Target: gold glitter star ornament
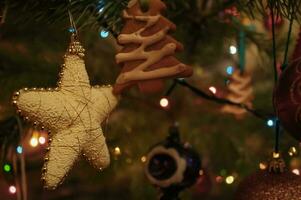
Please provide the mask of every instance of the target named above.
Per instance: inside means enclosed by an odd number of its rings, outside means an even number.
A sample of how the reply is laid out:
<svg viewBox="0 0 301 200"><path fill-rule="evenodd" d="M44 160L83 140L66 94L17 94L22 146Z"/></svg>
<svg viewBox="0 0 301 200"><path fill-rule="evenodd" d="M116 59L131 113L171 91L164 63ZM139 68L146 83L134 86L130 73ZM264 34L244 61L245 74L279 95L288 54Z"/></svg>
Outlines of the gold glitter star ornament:
<svg viewBox="0 0 301 200"><path fill-rule="evenodd" d="M109 153L101 127L101 124L116 105L118 101L116 97L112 94L112 86L91 86L88 75L85 68L84 58L84 50L73 34L67 53L66 52L57 88L43 89L23 89L16 93L13 98L13 104L17 107L17 111L23 116L33 122L42 126L51 131L49 142L49 146L44 165L42 178L46 188L55 189L64 179L78 157L81 153L88 159L93 166L99 169L103 169L109 165L110 161Z"/></svg>

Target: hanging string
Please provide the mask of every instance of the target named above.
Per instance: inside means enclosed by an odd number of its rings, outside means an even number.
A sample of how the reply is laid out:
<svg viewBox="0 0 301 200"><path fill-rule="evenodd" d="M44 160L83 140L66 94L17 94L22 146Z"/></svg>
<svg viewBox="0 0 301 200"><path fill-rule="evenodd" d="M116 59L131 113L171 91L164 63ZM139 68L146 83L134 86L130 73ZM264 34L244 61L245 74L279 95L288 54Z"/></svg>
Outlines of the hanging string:
<svg viewBox="0 0 301 200"><path fill-rule="evenodd" d="M274 10L272 6L271 4L270 9L272 21L272 40L273 58L274 76L274 80L276 86L278 79L277 65L276 54L276 43L275 26L275 21ZM279 151L279 141L280 133L279 128L280 124L278 119L276 119L275 124L275 144L274 149L275 153L278 153ZM274 103L274 110L276 110L275 105Z"/></svg>
<svg viewBox="0 0 301 200"><path fill-rule="evenodd" d="M73 29L73 33L76 38L78 34L75 22L74 20L70 9L71 5L71 0L69 0L69 5L70 3L68 10L69 19L71 28Z"/></svg>
<svg viewBox="0 0 301 200"><path fill-rule="evenodd" d="M227 99L221 98L214 95L210 95L203 91L195 87L187 82L186 81L185 79L175 79L176 82L180 85L185 87L189 89L198 96L204 99L215 102L219 104L227 104L236 106L246 110L248 112L255 116L256 117L265 120L265 121L271 118L272 115L263 114L260 112L256 110L252 109L246 105L239 103L233 102Z"/></svg>
<svg viewBox="0 0 301 200"><path fill-rule="evenodd" d="M293 6L294 6L291 2L290 0L289 2L289 28L287 37L285 50L283 63L281 67L282 71L283 70L288 66L288 52L291 35L293 22L294 21L294 17L293 12L294 14L294 10Z"/></svg>
<svg viewBox="0 0 301 200"><path fill-rule="evenodd" d="M72 14L70 10L68 9L69 18L71 27L72 29L73 27L75 35L77 35L77 31L76 27Z"/></svg>
<svg viewBox="0 0 301 200"><path fill-rule="evenodd" d="M275 29L275 25L274 10L272 6L271 5L270 9L272 21L272 48L273 60L274 74L274 78L275 84L277 83L278 79L277 67L276 52L276 42Z"/></svg>
<svg viewBox="0 0 301 200"><path fill-rule="evenodd" d="M275 122L275 153L279 153L279 149L280 143L279 138L280 140L280 123L278 119L276 119Z"/></svg>
<svg viewBox="0 0 301 200"><path fill-rule="evenodd" d="M174 79L173 83L166 92L164 96L170 96L173 91L177 85L177 81L175 80Z"/></svg>

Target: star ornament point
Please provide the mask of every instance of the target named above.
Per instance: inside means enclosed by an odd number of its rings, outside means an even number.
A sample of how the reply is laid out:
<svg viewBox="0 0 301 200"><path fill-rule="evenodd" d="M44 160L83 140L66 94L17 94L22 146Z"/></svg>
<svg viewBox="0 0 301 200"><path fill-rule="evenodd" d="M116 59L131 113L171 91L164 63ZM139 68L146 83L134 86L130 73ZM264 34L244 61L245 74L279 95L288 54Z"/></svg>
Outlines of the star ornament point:
<svg viewBox="0 0 301 200"><path fill-rule="evenodd" d="M109 114L115 107L118 101L117 97L113 95L111 86L91 86L88 75L85 68L84 58L84 50L80 43L73 38L65 56L57 88L40 89L34 88L29 89L25 88L17 92L13 96L13 103L16 107L17 112L29 120L44 127L51 132L44 166L42 170L42 179L46 188L55 189L64 179L80 155L84 155L93 166L98 169L102 169L108 166L110 162L110 157L101 126L101 122L105 120Z"/></svg>

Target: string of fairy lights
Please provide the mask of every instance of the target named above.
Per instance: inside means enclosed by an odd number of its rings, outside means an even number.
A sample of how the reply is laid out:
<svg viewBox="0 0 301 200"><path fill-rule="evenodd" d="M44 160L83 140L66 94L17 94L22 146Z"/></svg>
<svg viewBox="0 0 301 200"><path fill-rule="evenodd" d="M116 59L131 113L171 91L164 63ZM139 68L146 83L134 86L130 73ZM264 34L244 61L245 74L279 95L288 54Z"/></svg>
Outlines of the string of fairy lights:
<svg viewBox="0 0 301 200"><path fill-rule="evenodd" d="M178 84L179 85L186 87L198 96L211 101L222 104L230 104L244 109L256 117L263 119L268 127L273 128L277 126L277 117L273 114L271 115L263 114L256 110L250 109L248 106L227 100L216 96L217 92L217 88L211 85L208 89L211 94L206 94L206 92L202 90L197 88L190 84L184 79L175 79L174 82L167 91L163 97L159 101L160 106L164 109L170 108L169 99L171 94ZM216 183L222 183L224 182L229 185L234 183L235 179L239 176L236 172L228 174L226 169L222 169L219 174L215 178ZM296 157L298 154L297 148L292 145L287 152L290 157ZM230 45L228 49L229 49L229 54L234 55L238 54L238 48L234 45ZM300 170L298 165L291 164L291 172L297 175L300 175ZM235 68L231 65L227 65L225 69L227 75L230 76L234 73ZM260 162L258 165L259 169L264 170L268 167L268 163L264 162ZM278 157L281 155L277 152L273 152L273 158ZM200 176L204 175L204 171L200 170L199 174ZM226 84L229 83L229 80L226 80ZM291 163L295 161L293 160Z"/></svg>
<svg viewBox="0 0 301 200"><path fill-rule="evenodd" d="M15 149L15 153L18 155L26 154L31 152L32 150L29 148L36 149L37 149L38 153L41 149L45 148L47 139L47 133L44 131L33 130L29 130L29 135L31 132L31 136L24 141L21 141L21 145L20 143ZM9 162L5 162L3 165L3 172L6 174L12 174L14 173L13 166L14 165ZM8 185L8 192L11 194L15 194L18 192L19 188L17 188L16 183L14 183Z"/></svg>
<svg viewBox="0 0 301 200"><path fill-rule="evenodd" d="M234 172L235 173L228 173L226 169L222 169L219 174L215 176L215 179L216 183L220 184L224 182L226 184L230 185L234 183L235 179L239 178L238 177L238 173ZM162 108L162 109L166 110L166 108L170 108L169 99L170 93L171 95L171 90L169 89L167 93L160 99L159 103ZM290 157L297 157L298 153L297 147L293 146L291 147L290 147L287 153ZM297 175L300 175L300 171L299 166L295 166L295 164L291 164L291 172ZM260 162L258 165L258 169L264 170L268 167L268 163L264 162ZM274 127L275 125L274 120L269 118L266 122L266 123L268 127ZM213 94L217 93L215 87L212 86L208 88L212 93ZM199 175L202 176L204 175L204 170L200 170ZM141 161L145 161L146 159L147 158L143 157L142 156ZM175 87L175 85L171 85L172 91ZM226 70L229 75L228 71L230 71L228 67L227 66ZM292 159L292 163L296 162ZM184 80L179 80L182 81Z"/></svg>

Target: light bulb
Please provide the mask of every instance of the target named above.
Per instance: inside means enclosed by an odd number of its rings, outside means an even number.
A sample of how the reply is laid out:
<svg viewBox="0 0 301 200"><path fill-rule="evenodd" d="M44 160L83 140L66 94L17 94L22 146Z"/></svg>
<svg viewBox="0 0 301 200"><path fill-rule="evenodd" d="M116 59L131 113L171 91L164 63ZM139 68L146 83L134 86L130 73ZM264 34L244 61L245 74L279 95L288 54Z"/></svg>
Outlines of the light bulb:
<svg viewBox="0 0 301 200"><path fill-rule="evenodd" d="M72 27L71 27L67 30L71 33L75 33L75 29Z"/></svg>
<svg viewBox="0 0 301 200"><path fill-rule="evenodd" d="M290 147L289 151L288 152L289 155L292 156L297 155L297 151L296 147Z"/></svg>
<svg viewBox="0 0 301 200"><path fill-rule="evenodd" d="M42 136L40 136L39 139L38 139L40 144L45 144L46 142L46 138Z"/></svg>
<svg viewBox="0 0 301 200"><path fill-rule="evenodd" d="M271 119L270 118L267 122L267 125L270 127L274 126L274 121Z"/></svg>
<svg viewBox="0 0 301 200"><path fill-rule="evenodd" d="M99 9L98 12L100 13L105 9L103 7Z"/></svg>
<svg viewBox="0 0 301 200"><path fill-rule="evenodd" d="M227 178L226 176L225 182L228 184L232 184L233 183L235 179L234 180L234 176L228 176Z"/></svg>
<svg viewBox="0 0 301 200"><path fill-rule="evenodd" d="M279 153L273 152L273 158L280 158L280 154Z"/></svg>
<svg viewBox="0 0 301 200"><path fill-rule="evenodd" d="M214 94L216 94L217 90L215 87L211 86L210 88L209 86L209 90Z"/></svg>
<svg viewBox="0 0 301 200"><path fill-rule="evenodd" d="M233 55L237 53L237 48L233 45L232 44L229 48L229 49L230 54L234 54Z"/></svg>
<svg viewBox="0 0 301 200"><path fill-rule="evenodd" d="M226 71L226 72L228 75L232 75L234 71L234 70L233 66L227 66Z"/></svg>
<svg viewBox="0 0 301 200"><path fill-rule="evenodd" d="M9 185L9 191L11 194L15 194L17 190L15 186L11 185L10 187Z"/></svg>
<svg viewBox="0 0 301 200"><path fill-rule="evenodd" d="M146 156L142 156L141 158L141 162L144 163L146 162Z"/></svg>
<svg viewBox="0 0 301 200"><path fill-rule="evenodd" d="M168 107L169 103L168 99L166 98L161 98L160 101L160 106L164 108Z"/></svg>
<svg viewBox="0 0 301 200"><path fill-rule="evenodd" d="M118 156L121 154L121 151L119 147L115 147L114 149L114 153L117 157Z"/></svg>
<svg viewBox="0 0 301 200"><path fill-rule="evenodd" d="M11 170L11 166L9 164L5 164L3 167L4 171L6 172L10 172Z"/></svg>
<svg viewBox="0 0 301 200"><path fill-rule="evenodd" d="M22 154L23 150L22 146L17 146L16 151L18 154Z"/></svg>
<svg viewBox="0 0 301 200"><path fill-rule="evenodd" d="M109 36L109 32L105 30L101 30L100 32L100 36L103 38L107 38Z"/></svg>
<svg viewBox="0 0 301 200"><path fill-rule="evenodd" d="M259 167L261 170L265 170L267 167L268 166L264 163L259 163Z"/></svg>
<svg viewBox="0 0 301 200"><path fill-rule="evenodd" d="M104 3L105 4L103 0L99 0L97 7L98 9L99 14L100 13L104 10L104 5L105 7Z"/></svg>
<svg viewBox="0 0 301 200"><path fill-rule="evenodd" d="M297 175L300 175L300 173L299 169L293 169L292 172L293 173Z"/></svg>
<svg viewBox="0 0 301 200"><path fill-rule="evenodd" d="M37 147L38 143L38 139L36 137L32 137L30 140L30 145L33 147Z"/></svg>

